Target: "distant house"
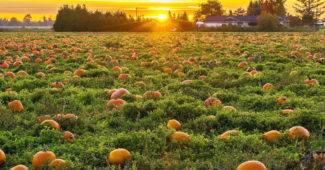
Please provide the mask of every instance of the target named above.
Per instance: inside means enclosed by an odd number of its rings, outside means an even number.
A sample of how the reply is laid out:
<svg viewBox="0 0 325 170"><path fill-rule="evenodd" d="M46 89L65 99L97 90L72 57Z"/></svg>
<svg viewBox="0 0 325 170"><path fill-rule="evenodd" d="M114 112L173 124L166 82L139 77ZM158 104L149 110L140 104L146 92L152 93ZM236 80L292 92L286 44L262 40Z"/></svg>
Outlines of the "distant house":
<svg viewBox="0 0 325 170"><path fill-rule="evenodd" d="M207 16L205 20L197 22L197 25L200 27L212 28L215 27L220 27L224 25L227 26L234 25L232 26L248 27L257 25L257 17L259 16ZM281 25L287 26L289 25L289 21L286 16L278 16L278 18L280 22Z"/></svg>
<svg viewBox="0 0 325 170"><path fill-rule="evenodd" d="M318 26L325 27L325 20L323 21L321 21L317 23Z"/></svg>

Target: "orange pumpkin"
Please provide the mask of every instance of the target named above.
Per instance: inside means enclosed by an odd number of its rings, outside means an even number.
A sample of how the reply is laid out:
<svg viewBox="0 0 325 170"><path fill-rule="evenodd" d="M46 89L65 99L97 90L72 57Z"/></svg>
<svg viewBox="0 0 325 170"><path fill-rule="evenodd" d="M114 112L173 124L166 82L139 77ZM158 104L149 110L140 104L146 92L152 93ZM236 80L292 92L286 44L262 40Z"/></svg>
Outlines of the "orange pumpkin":
<svg viewBox="0 0 325 170"><path fill-rule="evenodd" d="M0 68L4 69L8 69L9 68L9 64L7 62L3 62L0 67Z"/></svg>
<svg viewBox="0 0 325 170"><path fill-rule="evenodd" d="M118 78L118 80L123 80L129 77L131 75L127 74L120 74Z"/></svg>
<svg viewBox="0 0 325 170"><path fill-rule="evenodd" d="M125 160L129 160L130 161L132 157L130 152L128 150L121 148L117 149L116 149L110 152L108 160L109 160L109 163L117 165L123 165L125 162Z"/></svg>
<svg viewBox="0 0 325 170"><path fill-rule="evenodd" d="M112 99L107 103L107 107L109 108L113 108L112 107L117 109L118 111L121 107L122 109L122 107L125 103L125 101L121 99Z"/></svg>
<svg viewBox="0 0 325 170"><path fill-rule="evenodd" d="M53 82L52 85L52 87L63 88L64 86L64 84L60 82Z"/></svg>
<svg viewBox="0 0 325 170"><path fill-rule="evenodd" d="M54 128L58 130L59 132L60 130L60 126L56 121L52 120L45 120L40 124L43 125L49 125Z"/></svg>
<svg viewBox="0 0 325 170"><path fill-rule="evenodd" d="M268 90L276 88L275 87L275 86L269 83L267 83L263 86L263 90Z"/></svg>
<svg viewBox="0 0 325 170"><path fill-rule="evenodd" d="M41 63L42 61L42 59L40 58L36 58L35 61L35 63Z"/></svg>
<svg viewBox="0 0 325 170"><path fill-rule="evenodd" d="M273 130L270 131L264 134L264 138L266 141L273 142L277 140L282 137L282 135L279 131Z"/></svg>
<svg viewBox="0 0 325 170"><path fill-rule="evenodd" d="M147 98L160 98L162 96L160 92L156 91L149 91L145 92L143 96Z"/></svg>
<svg viewBox="0 0 325 170"><path fill-rule="evenodd" d="M172 128L176 130L180 130L181 129L181 125L180 122L176 121L178 120L173 119L171 120L169 120L167 124L168 128Z"/></svg>
<svg viewBox="0 0 325 170"><path fill-rule="evenodd" d="M0 166L4 165L6 162L6 156L4 152L0 149Z"/></svg>
<svg viewBox="0 0 325 170"><path fill-rule="evenodd" d="M319 82L315 79L308 79L304 81L304 84L312 84L319 85Z"/></svg>
<svg viewBox="0 0 325 170"><path fill-rule="evenodd" d="M36 75L42 77L46 77L46 76L43 72L39 72L37 73L36 74Z"/></svg>
<svg viewBox="0 0 325 170"><path fill-rule="evenodd" d="M228 141L227 137L233 135L231 134L235 134L239 132L236 130L230 130L228 131L227 131L220 135L220 139L225 140L223 141Z"/></svg>
<svg viewBox="0 0 325 170"><path fill-rule="evenodd" d="M80 76L86 72L87 71L83 69L79 69L75 71L74 74L75 75Z"/></svg>
<svg viewBox="0 0 325 170"><path fill-rule="evenodd" d="M61 159L55 159L51 161L49 165L50 168L53 169L60 170L65 169L69 166L65 163L65 161Z"/></svg>
<svg viewBox="0 0 325 170"><path fill-rule="evenodd" d="M295 111L291 109L285 109L281 111L283 112L281 113L286 114L293 113Z"/></svg>
<svg viewBox="0 0 325 170"><path fill-rule="evenodd" d="M63 140L65 140L69 142L71 142L75 140L75 138L73 134L74 133L72 133L69 131L64 131L63 133L64 137Z"/></svg>
<svg viewBox="0 0 325 170"><path fill-rule="evenodd" d="M23 64L21 61L18 61L14 62L13 66L15 67Z"/></svg>
<svg viewBox="0 0 325 170"><path fill-rule="evenodd" d="M117 72L121 72L123 70L118 66L116 66L112 68L112 71Z"/></svg>
<svg viewBox="0 0 325 170"><path fill-rule="evenodd" d="M21 112L25 109L24 108L22 104L19 100L15 100L9 103L8 104L8 108L16 112Z"/></svg>
<svg viewBox="0 0 325 170"><path fill-rule="evenodd" d="M11 168L10 170L29 170L27 169L29 168L24 165L18 165L16 166Z"/></svg>
<svg viewBox="0 0 325 170"><path fill-rule="evenodd" d="M285 103L283 102L289 101L289 99L285 97L281 97L277 99L277 103L280 104Z"/></svg>
<svg viewBox="0 0 325 170"><path fill-rule="evenodd" d="M190 141L190 137L187 133L181 132L176 132L171 135L171 140L176 140L180 143L178 144L188 143Z"/></svg>
<svg viewBox="0 0 325 170"><path fill-rule="evenodd" d="M182 84L187 84L193 82L193 80L186 80L182 81Z"/></svg>
<svg viewBox="0 0 325 170"><path fill-rule="evenodd" d="M126 94L130 94L129 91L123 88L115 90L115 92L113 92L110 98L113 99L118 99L122 97L122 96Z"/></svg>
<svg viewBox="0 0 325 170"><path fill-rule="evenodd" d="M24 71L19 71L18 70L17 75L25 76L29 75Z"/></svg>
<svg viewBox="0 0 325 170"><path fill-rule="evenodd" d="M78 119L78 117L76 115L72 114L68 114L64 115L64 118L69 119Z"/></svg>
<svg viewBox="0 0 325 170"><path fill-rule="evenodd" d="M145 87L145 83L142 81L137 81L137 83L136 81L134 85L136 86L140 86L138 87L144 88Z"/></svg>
<svg viewBox="0 0 325 170"><path fill-rule="evenodd" d="M46 149L43 151L41 151L35 154L32 160L32 167L36 169L38 169L42 167L48 163L48 162L56 159L56 157L54 153L50 151L47 151Z"/></svg>
<svg viewBox="0 0 325 170"><path fill-rule="evenodd" d="M6 71L5 76L11 77L9 78L14 78L15 76L16 75L12 72L7 72Z"/></svg>
<svg viewBox="0 0 325 170"><path fill-rule="evenodd" d="M238 64L238 68L243 68L249 65L248 64L247 62L242 62Z"/></svg>
<svg viewBox="0 0 325 170"><path fill-rule="evenodd" d="M212 107L219 106L223 103L221 101L216 98L212 97L210 97L204 101L205 106L208 107Z"/></svg>
<svg viewBox="0 0 325 170"><path fill-rule="evenodd" d="M289 129L289 133L288 134L290 138L306 139L310 137L310 134L308 130L301 126L295 126Z"/></svg>
<svg viewBox="0 0 325 170"><path fill-rule="evenodd" d="M241 164L237 167L237 170L267 170L266 166L262 163L258 161L254 160L250 160L252 161L247 161Z"/></svg>

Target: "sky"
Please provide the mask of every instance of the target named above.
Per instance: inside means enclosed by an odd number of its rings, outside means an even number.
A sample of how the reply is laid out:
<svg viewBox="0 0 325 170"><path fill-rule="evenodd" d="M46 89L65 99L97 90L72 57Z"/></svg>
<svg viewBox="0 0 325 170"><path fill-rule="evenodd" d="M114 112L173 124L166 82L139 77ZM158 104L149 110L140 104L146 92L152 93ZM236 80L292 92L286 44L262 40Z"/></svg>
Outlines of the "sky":
<svg viewBox="0 0 325 170"><path fill-rule="evenodd" d="M189 12L190 17L197 8L200 3L205 2L205 0L32 0L0 0L0 18L8 18L15 17L20 21L26 14L30 13L34 21L40 20L44 17L55 19L58 9L64 4L85 4L89 10L95 10L105 11L114 10L123 10L128 14L135 15L135 8L138 8L138 15L144 15L150 17L154 17L158 16L162 14L167 14L169 10L176 13L182 13L185 11ZM246 9L250 0L220 0L225 10L234 10L240 7ZM292 7L292 6L296 0L287 0L286 7L290 13L294 13Z"/></svg>

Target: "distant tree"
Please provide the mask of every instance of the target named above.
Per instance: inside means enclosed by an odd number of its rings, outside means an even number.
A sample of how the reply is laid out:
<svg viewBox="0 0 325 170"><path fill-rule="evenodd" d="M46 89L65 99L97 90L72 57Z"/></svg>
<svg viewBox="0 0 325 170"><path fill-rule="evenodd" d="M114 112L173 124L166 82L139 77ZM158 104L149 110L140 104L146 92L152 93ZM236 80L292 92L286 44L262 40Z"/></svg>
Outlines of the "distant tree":
<svg viewBox="0 0 325 170"><path fill-rule="evenodd" d="M250 1L249 5L247 9L247 15L250 16L257 16L261 14L262 10L262 1Z"/></svg>
<svg viewBox="0 0 325 170"><path fill-rule="evenodd" d="M266 1L262 2L262 13L269 13L275 15L285 15L286 13L285 5L284 5L286 1L287 0L264 0Z"/></svg>
<svg viewBox="0 0 325 170"><path fill-rule="evenodd" d="M28 14L24 16L23 20L24 24L28 25L31 21L32 17L30 14Z"/></svg>
<svg viewBox="0 0 325 170"><path fill-rule="evenodd" d="M19 21L16 19L18 18L12 17L9 22L9 25L15 26L19 25Z"/></svg>
<svg viewBox="0 0 325 170"><path fill-rule="evenodd" d="M301 16L303 24L307 25L312 24L313 24L319 20L321 15L324 14L325 10L325 7L323 6L325 2L325 1L321 0L297 0L297 2L294 7L295 11Z"/></svg>
<svg viewBox="0 0 325 170"><path fill-rule="evenodd" d="M205 3L203 3L199 6L201 7L200 11L201 9L201 14L205 15L218 16L222 16L224 12L222 4L217 0L209 0Z"/></svg>
<svg viewBox="0 0 325 170"><path fill-rule="evenodd" d="M246 11L241 7L239 8L234 11L234 15L237 16L244 16L246 13Z"/></svg>
<svg viewBox="0 0 325 170"><path fill-rule="evenodd" d="M268 13L264 13L259 16L258 17L258 29L261 31L275 31L277 30L279 25L279 21L277 17L274 15Z"/></svg>
<svg viewBox="0 0 325 170"><path fill-rule="evenodd" d="M233 16L233 14L232 10L229 10L229 14L227 15L232 16Z"/></svg>
<svg viewBox="0 0 325 170"><path fill-rule="evenodd" d="M186 11L185 10L181 17L182 20L187 21L189 20L188 15Z"/></svg>

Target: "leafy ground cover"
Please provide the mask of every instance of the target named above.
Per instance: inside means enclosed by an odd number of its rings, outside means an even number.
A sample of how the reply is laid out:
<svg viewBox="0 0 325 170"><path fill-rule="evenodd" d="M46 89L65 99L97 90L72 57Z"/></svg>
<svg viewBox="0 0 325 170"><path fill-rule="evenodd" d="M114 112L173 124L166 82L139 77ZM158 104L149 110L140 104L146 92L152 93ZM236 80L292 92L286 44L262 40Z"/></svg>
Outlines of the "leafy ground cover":
<svg viewBox="0 0 325 170"><path fill-rule="evenodd" d="M32 168L34 155L45 148L55 154L56 158L63 159L70 169L115 169L119 167L109 163L108 157L111 151L118 148L127 149L133 157L122 166L127 169L234 169L243 162L250 160L259 160L269 169L301 169L305 166L321 168L322 156L313 157L325 150L324 128L325 112L325 36L322 32L314 33L45 33L33 33L0 33L0 56L2 61L0 80L0 149L7 155L2 168L8 169L20 163ZM295 126L301 126L308 130L310 137L296 138L288 130ZM173 127L189 135L190 139L179 142L170 138L176 131ZM267 140L265 133L275 129L279 134L274 141ZM236 133L224 138L220 135L229 130L236 130ZM180 124L167 126L167 122L173 119L177 120ZM125 88L124 93L115 93L111 90ZM74 137L64 138L67 131L71 132ZM60 127L51 125L49 119L57 122ZM10 103L18 99L24 108L17 103ZM268 88L264 84L271 83Z"/></svg>

